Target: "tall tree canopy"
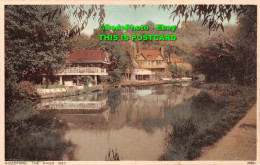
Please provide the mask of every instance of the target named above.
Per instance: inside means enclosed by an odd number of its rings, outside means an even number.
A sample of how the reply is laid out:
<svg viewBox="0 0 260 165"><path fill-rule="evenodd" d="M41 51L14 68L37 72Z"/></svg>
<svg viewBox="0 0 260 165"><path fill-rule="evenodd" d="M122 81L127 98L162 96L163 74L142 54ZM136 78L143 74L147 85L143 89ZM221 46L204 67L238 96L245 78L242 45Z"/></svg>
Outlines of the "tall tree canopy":
<svg viewBox="0 0 260 165"><path fill-rule="evenodd" d="M256 56L257 58L256 50L257 32L256 30L257 22L256 18L257 14L256 6L243 6L243 13L239 16L238 21L239 26L234 36L216 39L213 41L208 41L207 45L206 45L198 49L201 54L197 59L197 61L194 65L195 70L200 72L206 75L206 80L211 81L225 81L227 82L234 78L237 83L247 85L256 83Z"/></svg>
<svg viewBox="0 0 260 165"><path fill-rule="evenodd" d="M6 6L5 9L5 57L6 67L17 77L17 81L26 80L34 80L38 74L51 74L55 70L59 69L64 61L64 53L68 50L69 46L68 41L62 38L61 33L63 26L61 20L61 15L57 14L58 8L57 6ZM52 13L51 17L45 17L46 13Z"/></svg>
<svg viewBox="0 0 260 165"><path fill-rule="evenodd" d="M22 81L37 81L41 74L52 75L53 71L60 68L63 62L65 61L64 54L69 48L69 43L63 38L61 34L63 26L61 19L62 15L58 14L59 6L35 6L25 5L21 6L15 5L7 5L5 8L5 92L6 110L15 100L17 101L27 99L25 95L20 90L18 83ZM51 15L46 15L51 12Z"/></svg>
<svg viewBox="0 0 260 165"><path fill-rule="evenodd" d="M248 6L244 6L243 9L244 12L241 15L238 20L239 28L238 26L238 31L236 35L236 43L235 41L236 49L235 47L236 60L238 64L238 68L235 76L239 83L244 84L249 84L256 83L257 73L256 67L257 65L257 7L252 5Z"/></svg>
<svg viewBox="0 0 260 165"><path fill-rule="evenodd" d="M64 54L68 49L69 43L63 38L61 34L63 26L61 19L62 15L58 14L59 6L29 6L7 5L5 8L5 127L5 159L8 160L60 160L65 149L66 145L57 134L53 132L53 129L58 127L54 119L36 115L33 109L32 99L28 97L28 93L23 90L21 84L29 88L33 88L32 84L24 81L37 80L37 77L41 74L51 75L53 71L59 68L64 61Z"/></svg>

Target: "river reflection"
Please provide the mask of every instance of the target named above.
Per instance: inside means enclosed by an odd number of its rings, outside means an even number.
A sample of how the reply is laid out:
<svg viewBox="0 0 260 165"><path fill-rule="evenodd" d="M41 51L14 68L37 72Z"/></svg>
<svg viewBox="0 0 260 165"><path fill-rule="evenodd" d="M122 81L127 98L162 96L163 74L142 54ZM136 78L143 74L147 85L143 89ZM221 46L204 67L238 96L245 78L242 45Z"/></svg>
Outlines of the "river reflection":
<svg viewBox="0 0 260 165"><path fill-rule="evenodd" d="M176 117L186 119L192 117L198 121L198 127L207 127L214 116L211 111L197 110L193 108L194 104L191 98L199 94L201 90L187 86L185 87L170 85L162 85L150 86L123 88L91 94L63 98L47 100L43 100L38 106L38 109L41 113L51 111L55 111L58 119L68 125L68 127L60 130L64 139L74 144L73 151L73 156L64 155L62 160L104 160L109 149L116 149L118 153L123 160L158 160L165 150L165 131L169 128Z"/></svg>

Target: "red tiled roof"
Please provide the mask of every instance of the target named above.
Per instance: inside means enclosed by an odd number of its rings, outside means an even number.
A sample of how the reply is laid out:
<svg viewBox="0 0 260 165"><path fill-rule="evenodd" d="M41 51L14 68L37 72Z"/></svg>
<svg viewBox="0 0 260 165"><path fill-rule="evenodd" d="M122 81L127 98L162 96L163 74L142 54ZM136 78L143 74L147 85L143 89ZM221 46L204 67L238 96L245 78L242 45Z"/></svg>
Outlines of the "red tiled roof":
<svg viewBox="0 0 260 165"><path fill-rule="evenodd" d="M174 63L182 63L183 61L184 60L180 57L175 57L169 60L171 61L169 62Z"/></svg>
<svg viewBox="0 0 260 165"><path fill-rule="evenodd" d="M143 54L144 57L148 60L155 60L155 59L160 53L160 51L158 50L144 49L140 50L139 50L138 54L140 55Z"/></svg>
<svg viewBox="0 0 260 165"><path fill-rule="evenodd" d="M98 49L96 50L72 50L66 58L67 61L74 62L81 62L79 63L86 62L104 62L106 55L105 53Z"/></svg>

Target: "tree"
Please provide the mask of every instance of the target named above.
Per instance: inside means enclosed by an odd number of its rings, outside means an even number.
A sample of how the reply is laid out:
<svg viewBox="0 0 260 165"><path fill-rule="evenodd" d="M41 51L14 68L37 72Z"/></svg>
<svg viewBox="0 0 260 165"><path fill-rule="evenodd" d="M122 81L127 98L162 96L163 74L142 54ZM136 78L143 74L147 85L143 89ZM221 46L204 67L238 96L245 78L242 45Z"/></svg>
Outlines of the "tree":
<svg viewBox="0 0 260 165"><path fill-rule="evenodd" d="M72 28L65 29L62 34L66 38L72 38L75 36L80 35L80 31L87 27L89 18L93 18L93 21L98 15L98 20L99 24L104 23L105 13L104 5L65 5L63 6L58 6L58 12L61 14L68 13L72 14L77 21L78 21L78 25L77 25ZM45 15L45 16L50 17L54 13L50 12Z"/></svg>
<svg viewBox="0 0 260 165"><path fill-rule="evenodd" d="M182 18L183 20L184 18L185 22L186 22L188 18L194 17L192 16L197 14L200 20L203 16L203 21L202 25L208 24L209 31L214 30L212 31L217 30L220 26L222 30L224 33L224 28L223 23L225 20L230 21L232 15L231 14L232 12L238 14L238 16L243 13L245 12L245 10L244 5L161 5L160 4L159 9L168 10L172 11L170 17L173 21L174 21L176 17L180 17L179 18L177 25L178 26Z"/></svg>
<svg viewBox="0 0 260 165"><path fill-rule="evenodd" d="M192 63L193 65L194 72L200 73L204 73L206 81L211 82L230 82L230 80L234 77L234 73L236 72L235 68L237 64L236 65L234 54L234 47L230 41L226 38L222 38L221 41L216 40L208 43L209 44L199 49L201 55L197 57L194 63Z"/></svg>
<svg viewBox="0 0 260 165"><path fill-rule="evenodd" d="M127 60L127 56L129 56L129 54L124 50L120 47L120 45L110 41L105 41L100 43L102 44L100 45L102 50L108 52L110 55L110 59L111 63L108 68L108 73L109 77L107 80L108 84L113 85L119 84L122 76L122 74L128 66Z"/></svg>
<svg viewBox="0 0 260 165"><path fill-rule="evenodd" d="M171 71L172 77L180 77L184 76L185 72L184 74L183 70L176 65L174 66L170 63L169 62L168 66L170 73Z"/></svg>
<svg viewBox="0 0 260 165"><path fill-rule="evenodd" d="M54 119L47 119L42 116L35 114L33 107L35 100L29 96L29 92L34 93L33 85L25 81L32 81L36 82L42 75L51 76L55 70L59 69L64 61L64 54L69 48L68 42L63 38L61 34L63 26L61 19L62 15L58 14L58 6L29 6L7 5L5 8L5 118L5 143L5 160L60 160L63 152L67 145L61 141L60 136L52 131L56 125ZM43 141L50 138L53 144L49 145L49 141ZM46 153L41 151L48 148Z"/></svg>
<svg viewBox="0 0 260 165"><path fill-rule="evenodd" d="M150 20L148 21L143 25L145 26L152 27L156 27L156 24Z"/></svg>
<svg viewBox="0 0 260 165"><path fill-rule="evenodd" d="M240 84L254 84L256 83L257 73L256 68L257 64L257 53L256 49L257 43L257 10L256 6L250 5L247 6L244 6L244 10L243 14L239 17L238 22L239 26L238 28L238 32L236 35L235 50L237 66L235 76L237 80Z"/></svg>
<svg viewBox="0 0 260 165"><path fill-rule="evenodd" d="M221 81L228 82L235 77L236 82L243 85L254 84L256 83L256 26L256 6L243 6L243 13L238 17L239 26L235 34L236 35L231 36L215 38L209 40L207 45L199 49L201 56L197 57L196 61L193 65L195 71L205 74L207 81Z"/></svg>
<svg viewBox="0 0 260 165"><path fill-rule="evenodd" d="M26 80L32 81L37 79L41 74L51 75L55 70L59 69L65 60L64 55L65 52L68 51L69 46L67 41L62 38L61 33L63 26L61 20L61 15L55 14L58 10L58 6L6 6L5 9L5 59L6 63L5 67L8 67L17 78L17 81ZM44 17L45 14L50 12L54 14L50 17Z"/></svg>
<svg viewBox="0 0 260 165"><path fill-rule="evenodd" d="M26 81L39 82L43 73L47 76L51 76L55 70L59 69L65 60L64 54L69 48L68 42L64 39L63 39L61 34L63 26L61 19L62 15L58 14L58 6L29 6L7 5L5 8L5 106L8 113L9 108L14 102L28 100L29 98L25 91L21 90L18 84L22 81ZM49 13L53 14L49 16L45 15Z"/></svg>

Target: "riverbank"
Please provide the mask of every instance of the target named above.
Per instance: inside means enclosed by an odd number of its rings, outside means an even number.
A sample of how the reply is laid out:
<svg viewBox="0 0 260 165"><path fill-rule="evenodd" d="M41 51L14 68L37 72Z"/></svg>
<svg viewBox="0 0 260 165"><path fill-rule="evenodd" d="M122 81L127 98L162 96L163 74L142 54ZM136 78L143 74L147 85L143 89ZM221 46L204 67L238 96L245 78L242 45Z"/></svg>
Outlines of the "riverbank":
<svg viewBox="0 0 260 165"><path fill-rule="evenodd" d="M191 86L201 89L202 93L197 96L193 99L198 103L202 105L210 105L208 104L216 105L215 112L219 115L214 123L200 132L197 131L196 126L196 122L191 120L187 120L187 125L183 128L184 127L179 128L179 131L187 133L184 134L180 133L181 137L178 137L178 134L170 132L170 136L168 144L170 144L168 151L172 150L171 148L176 144L174 140L178 139L182 139L182 135L184 137L190 136L189 142L185 148L184 152L186 153L185 159L190 160L197 160L201 155L205 148L206 147L214 145L217 142L223 137L225 137L236 124L246 115L248 110L256 104L256 87L252 86L240 86L233 84L201 83L195 83ZM238 152L242 152L250 150L255 153L257 152L251 149L254 146L244 146L244 148L237 148ZM161 159L165 160L176 160L172 158L171 153L166 152ZM228 150L225 151L225 147L217 152L222 153L228 152L231 154L230 157L232 156L232 151ZM246 124L241 127L253 127L255 126L250 124ZM218 155L214 155L216 160L222 160L222 158L218 158ZM225 143L232 143L231 138ZM235 160L236 157L228 159L225 160ZM252 144L256 145L256 140L254 143L252 140ZM248 157L246 160L252 159L252 157ZM172 128L176 127L174 124ZM248 139L250 142L251 140L249 137ZM193 131L193 133L189 133Z"/></svg>
<svg viewBox="0 0 260 165"><path fill-rule="evenodd" d="M208 147L203 147L201 157L196 160L246 160L255 161L256 159L256 103L247 113L234 127L230 132L213 145Z"/></svg>
<svg viewBox="0 0 260 165"><path fill-rule="evenodd" d="M56 86L48 88L47 90L51 90L54 92L47 92L41 93L43 92L38 92L42 99L51 98L57 98L62 97L73 96L85 93L89 93L97 91L112 89L118 88L121 87L127 87L144 86L157 85L166 84L170 84L183 83L190 82L190 80L186 80L180 79L181 80L167 81L160 80L156 81L132 81L122 82L118 85L109 86L107 85L101 85L90 87L84 87L84 89L78 89L77 86L73 87L69 87L65 88L64 86ZM42 89L42 88L38 88L37 91L43 90ZM57 92L54 91L57 90ZM59 88L54 88L57 87Z"/></svg>
<svg viewBox="0 0 260 165"><path fill-rule="evenodd" d="M60 92L46 93L39 93L39 95L40 95L42 99L51 98L57 98L62 97L73 96L81 94L89 93L103 90L101 86L94 86L92 87L86 87L82 89L77 89L76 87L72 88L66 88L68 89L63 88L64 90L64 92Z"/></svg>
<svg viewBox="0 0 260 165"><path fill-rule="evenodd" d="M43 93L38 93L41 97L42 99L51 98L57 98L62 97L73 96L81 94L94 92L103 90L112 89L120 87L140 86L157 85L166 83L163 81L130 81L128 82L122 82L118 85L112 86L102 86L102 85L90 87L84 87L84 89L79 89L76 87L67 88L61 87L56 89L54 88L49 88L55 92ZM60 90L62 92L56 92L55 91L56 90ZM40 89L39 87L38 90Z"/></svg>
<svg viewBox="0 0 260 165"><path fill-rule="evenodd" d="M251 109L256 102L256 88L253 86L240 86L233 84L210 84L204 83L206 84L197 84L199 88L208 93L212 96L212 98L222 106L220 107L224 113L220 119L210 128L206 129L205 132L195 137L195 140L192 145L197 147L196 148L193 153L190 154L189 159L195 159L201 156L202 150L203 149L208 146L211 146L224 136L225 137L231 130L247 113L249 109ZM228 139L227 143L232 143L232 139ZM243 146L249 151L250 147ZM245 149L239 148L243 150L237 152L244 152ZM236 159L228 157L231 159L226 158L229 160ZM225 152L224 148L221 152ZM220 157L218 160L222 160ZM254 143L256 144L256 140ZM216 157L217 159L217 154Z"/></svg>
<svg viewBox="0 0 260 165"><path fill-rule="evenodd" d="M120 85L122 87L137 86L142 86L151 85L155 85L164 84L164 81L159 80L157 81L135 81L121 82Z"/></svg>

